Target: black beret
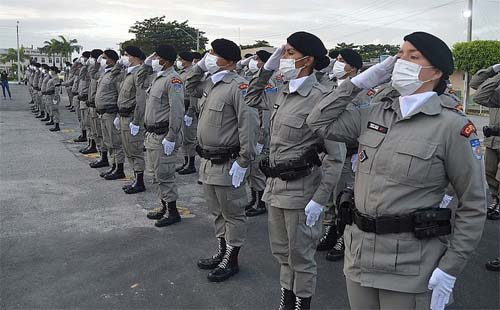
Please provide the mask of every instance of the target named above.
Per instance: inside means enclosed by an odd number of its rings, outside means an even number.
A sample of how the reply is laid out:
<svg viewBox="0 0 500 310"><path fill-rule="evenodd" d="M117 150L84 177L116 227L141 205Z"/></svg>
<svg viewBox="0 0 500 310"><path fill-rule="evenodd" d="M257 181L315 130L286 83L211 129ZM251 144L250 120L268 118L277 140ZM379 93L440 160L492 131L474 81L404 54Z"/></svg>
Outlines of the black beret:
<svg viewBox="0 0 500 310"><path fill-rule="evenodd" d="M333 59L336 59L339 53L339 50L335 50L333 49L329 51L328 56Z"/></svg>
<svg viewBox="0 0 500 310"><path fill-rule="evenodd" d="M116 51L109 49L103 52L106 56L106 57L115 61L115 62L118 61L119 57L118 53Z"/></svg>
<svg viewBox="0 0 500 310"><path fill-rule="evenodd" d="M74 57L73 62L75 62L79 59L77 58L75 58Z"/></svg>
<svg viewBox="0 0 500 310"><path fill-rule="evenodd" d="M145 54L142 51L139 47L135 46L127 46L124 50L128 55L140 58L141 60L145 60L146 58Z"/></svg>
<svg viewBox="0 0 500 310"><path fill-rule="evenodd" d="M244 56L244 58L252 57L254 55L250 53L246 53Z"/></svg>
<svg viewBox="0 0 500 310"><path fill-rule="evenodd" d="M55 66L52 66L48 69L57 73L61 72L60 71L59 68Z"/></svg>
<svg viewBox="0 0 500 310"><path fill-rule="evenodd" d="M165 60L170 60L168 61L174 62L175 61L177 57L177 53L175 49L172 45L161 45L159 46L158 46L155 52L158 56Z"/></svg>
<svg viewBox="0 0 500 310"><path fill-rule="evenodd" d="M184 51L186 52L180 52L179 55L180 58L186 61L192 62L194 58L193 53L188 51Z"/></svg>
<svg viewBox="0 0 500 310"><path fill-rule="evenodd" d="M326 56L328 52L323 43L318 37L310 33L301 31L302 32L296 32L291 35L287 39L287 43L293 47L305 56L313 56L316 62L315 67L316 70L321 70L329 65L329 60L327 56Z"/></svg>
<svg viewBox="0 0 500 310"><path fill-rule="evenodd" d="M42 66L41 65L40 63L34 63L34 66L38 68Z"/></svg>
<svg viewBox="0 0 500 310"><path fill-rule="evenodd" d="M95 59L96 59L104 52L100 49L95 49L91 51L91 57Z"/></svg>
<svg viewBox="0 0 500 310"><path fill-rule="evenodd" d="M264 50L260 50L256 52L256 54L260 59L261 60L264 62L265 62L269 59L272 54L271 53Z"/></svg>
<svg viewBox="0 0 500 310"><path fill-rule="evenodd" d="M200 60L203 56L198 52L192 52L193 56L193 59L197 59Z"/></svg>
<svg viewBox="0 0 500 310"><path fill-rule="evenodd" d="M90 51L84 51L82 54L82 56L86 58L90 58L91 54Z"/></svg>
<svg viewBox="0 0 500 310"><path fill-rule="evenodd" d="M49 68L50 67L46 64L42 64L41 67L44 69L48 70Z"/></svg>
<svg viewBox="0 0 500 310"><path fill-rule="evenodd" d="M358 69L362 69L363 63L362 58L359 53L352 49L346 48L348 49L343 49L339 51L339 53L345 61L348 64Z"/></svg>
<svg viewBox="0 0 500 310"><path fill-rule="evenodd" d="M64 63L68 66L71 66L71 63L70 62L66 62Z"/></svg>
<svg viewBox="0 0 500 310"><path fill-rule="evenodd" d="M237 44L232 41L225 39L215 39L211 44L213 51L218 55L223 58L227 60L234 61L238 61L242 59L241 57L241 53L240 49Z"/></svg>
<svg viewBox="0 0 500 310"><path fill-rule="evenodd" d="M414 32L404 37L404 41L408 41L435 67L442 71L444 76L443 79L445 79L454 72L454 65L453 56L451 51L445 42L433 35L428 33L422 32Z"/></svg>

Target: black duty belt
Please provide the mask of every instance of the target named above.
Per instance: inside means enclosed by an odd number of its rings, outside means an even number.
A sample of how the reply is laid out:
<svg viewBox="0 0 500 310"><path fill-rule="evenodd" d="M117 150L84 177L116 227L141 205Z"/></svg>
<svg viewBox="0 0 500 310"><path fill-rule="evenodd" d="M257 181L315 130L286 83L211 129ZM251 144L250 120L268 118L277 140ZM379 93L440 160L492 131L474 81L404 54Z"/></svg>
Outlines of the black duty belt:
<svg viewBox="0 0 500 310"><path fill-rule="evenodd" d="M114 106L112 107L97 108L96 111L96 112L101 115L107 113L111 114L116 113L117 113L118 109L116 106Z"/></svg>
<svg viewBox="0 0 500 310"><path fill-rule="evenodd" d="M38 87L32 87L35 89L33 90L40 91L42 90Z"/></svg>
<svg viewBox="0 0 500 310"><path fill-rule="evenodd" d="M87 101L88 99L88 95L86 94L82 95L80 95L76 98L80 101Z"/></svg>
<svg viewBox="0 0 500 310"><path fill-rule="evenodd" d="M92 108L96 108L96 106L95 101L87 101L86 104L87 106Z"/></svg>
<svg viewBox="0 0 500 310"><path fill-rule="evenodd" d="M214 164L224 164L232 159L236 159L239 155L240 147L236 147L222 148L215 150L209 150L201 148L201 146L197 145L195 149L199 156L207 160L209 160Z"/></svg>
<svg viewBox="0 0 500 310"><path fill-rule="evenodd" d="M306 152L300 157L296 159L292 159L284 162L279 163L271 167L268 158L264 159L259 163L259 167L266 177L279 178L285 181L290 181L299 179L304 177L310 174L314 166L321 166L321 161L318 155L318 149L311 149Z"/></svg>
<svg viewBox="0 0 500 310"><path fill-rule="evenodd" d="M46 92L42 91L42 95L54 95L55 93L55 91L53 90L49 91L44 91Z"/></svg>
<svg viewBox="0 0 500 310"><path fill-rule="evenodd" d="M146 132L149 132L157 134L164 134L168 132L169 128L169 123L167 120L166 122L162 122L152 125L145 125Z"/></svg>
<svg viewBox="0 0 500 310"><path fill-rule="evenodd" d="M353 155L358 153L358 147L348 147L347 149L346 158L350 158Z"/></svg>
<svg viewBox="0 0 500 310"><path fill-rule="evenodd" d="M72 92L73 97L74 96L78 96L78 92Z"/></svg>
<svg viewBox="0 0 500 310"><path fill-rule="evenodd" d="M120 116L124 117L128 117L133 114L133 113L135 110L135 106L128 108L119 108L118 113Z"/></svg>

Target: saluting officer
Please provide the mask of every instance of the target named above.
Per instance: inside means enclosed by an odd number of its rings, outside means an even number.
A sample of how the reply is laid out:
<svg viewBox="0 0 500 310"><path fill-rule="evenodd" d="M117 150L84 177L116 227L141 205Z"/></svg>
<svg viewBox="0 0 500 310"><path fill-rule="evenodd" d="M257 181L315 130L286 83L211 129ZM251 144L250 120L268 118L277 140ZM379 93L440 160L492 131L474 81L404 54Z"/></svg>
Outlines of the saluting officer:
<svg viewBox="0 0 500 310"><path fill-rule="evenodd" d="M245 105L244 96L249 84L235 72L236 64L241 58L240 48L232 41L225 39L216 39L211 43L212 51L206 54L202 60L195 65L188 79L187 87L190 95L200 98L200 115L197 134L198 146L197 151L201 158L199 173L199 179L203 184L203 188L209 209L214 216L215 233L219 244L218 252L210 258L203 258L198 261L198 267L202 269L212 269L207 276L209 281L216 282L224 281L239 271L238 254L244 242L246 234L244 206L246 202L245 174L251 162L255 156L255 137L257 133L257 111ZM207 71L211 74L202 84L201 81Z"/></svg>
<svg viewBox="0 0 500 310"><path fill-rule="evenodd" d="M184 113L184 85L180 77L174 69L174 64L177 58L177 53L174 47L170 45L160 45L156 50L151 63L153 71L155 75L150 86L147 90L147 97L144 121L146 131L145 142L149 165L154 174L154 181L157 185L161 206L146 214L149 219L156 219L155 226L160 227L168 226L181 221L177 206L178 193L175 174L176 153L182 142L182 120Z"/></svg>
<svg viewBox="0 0 500 310"><path fill-rule="evenodd" d="M332 158L345 158L345 148L340 148L341 144L325 140L314 133L305 122L306 118L315 105L327 95L327 89L317 81L314 70L321 70L329 64L326 48L321 40L313 34L305 32L295 32L287 38L287 44L277 49L259 72L259 76L251 81L246 100L250 106L272 111L271 118L270 150L269 159L261 164L267 179L263 200L269 204L269 236L272 253L280 264L281 303L279 309L309 309L311 300L315 291L317 272L314 256L322 227L322 212L335 186L335 181L331 176ZM277 95L270 96L265 90L275 70L279 70L285 81L284 85L278 88ZM328 154L321 160L318 154L326 151Z"/></svg>
<svg viewBox="0 0 500 310"><path fill-rule="evenodd" d="M439 96L446 88L446 80L454 68L452 53L443 41L428 33L416 32L406 36L398 57L390 57L343 84L314 108L306 121L318 135L347 143L359 142L358 155L359 159L354 189L355 206L345 210L343 217L347 222L344 234L346 246L344 268L351 309L443 309L448 302L456 280L480 239L484 223L486 199L480 142L474 126L463 113L443 103ZM402 96L397 98L387 96L367 106L349 105L358 93L382 83L392 75L392 84ZM449 182L453 186L459 200L453 230L451 234L451 210L439 207Z"/></svg>

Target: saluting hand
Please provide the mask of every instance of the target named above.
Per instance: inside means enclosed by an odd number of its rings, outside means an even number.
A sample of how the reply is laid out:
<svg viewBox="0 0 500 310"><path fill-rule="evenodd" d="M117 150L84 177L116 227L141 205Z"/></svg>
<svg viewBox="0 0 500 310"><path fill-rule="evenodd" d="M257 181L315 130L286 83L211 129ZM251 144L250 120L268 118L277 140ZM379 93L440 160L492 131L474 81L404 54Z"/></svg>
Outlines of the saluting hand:
<svg viewBox="0 0 500 310"><path fill-rule="evenodd" d="M267 71L275 71L279 69L280 60L284 54L285 50L285 45L280 46L282 47L277 48L271 56L264 65L264 69Z"/></svg>
<svg viewBox="0 0 500 310"><path fill-rule="evenodd" d="M371 67L365 71L360 74L356 76L351 80L353 84L362 89L367 89L372 88L381 84L390 78L396 61L398 58L394 56L390 56L382 62Z"/></svg>

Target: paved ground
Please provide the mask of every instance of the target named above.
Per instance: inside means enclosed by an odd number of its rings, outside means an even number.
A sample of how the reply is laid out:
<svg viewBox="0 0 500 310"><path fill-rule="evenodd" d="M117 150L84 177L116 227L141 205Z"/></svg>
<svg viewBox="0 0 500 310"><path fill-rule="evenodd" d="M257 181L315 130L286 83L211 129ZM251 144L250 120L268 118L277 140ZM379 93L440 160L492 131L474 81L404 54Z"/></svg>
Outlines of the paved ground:
<svg viewBox="0 0 500 310"><path fill-rule="evenodd" d="M146 210L156 206L156 196L150 189L145 193L131 196L123 194L121 188L125 181L105 181L98 176L99 171L89 168L88 164L92 159L77 153L81 145L69 141L78 135L75 115L62 108L62 132L50 133L40 121L34 120L27 103L28 95L24 86L11 85L15 101L0 101L0 309L275 309L279 301L278 266L269 250L265 216L248 219L248 239L241 253L241 272L225 283L216 284L207 282L205 272L196 268L196 260L202 256L211 255L216 246L210 217L207 212L202 193L195 176L179 177L180 204L183 208L184 219L181 223L168 228L157 229L145 218ZM500 309L499 292L499 274L484 270L484 261L499 255L499 224L489 221L486 226L483 240L456 285L454 309ZM325 260L323 253L317 253L317 259L320 273L316 296L312 302L315 309L347 309L347 299L341 263L332 263ZM479 128L488 121L484 118L473 117Z"/></svg>

